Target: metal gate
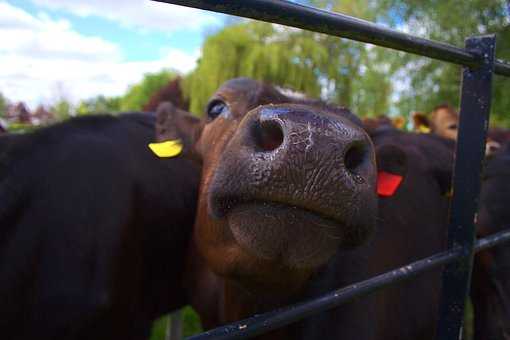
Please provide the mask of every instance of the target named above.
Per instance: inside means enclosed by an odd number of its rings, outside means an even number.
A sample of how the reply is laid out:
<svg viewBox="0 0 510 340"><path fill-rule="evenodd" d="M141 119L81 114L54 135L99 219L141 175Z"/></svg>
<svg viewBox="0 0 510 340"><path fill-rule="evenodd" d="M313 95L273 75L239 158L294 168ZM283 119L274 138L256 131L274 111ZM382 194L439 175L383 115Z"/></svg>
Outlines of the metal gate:
<svg viewBox="0 0 510 340"><path fill-rule="evenodd" d="M510 229L475 241L475 227L474 220L477 209L480 186L480 177L491 104L492 74L510 77L510 65L495 59L495 35L467 37L464 49L447 44L417 37L384 27L353 17L325 11L282 0L155 0L162 2L218 12L289 26L377 45L464 66L462 77L459 130L455 154L454 174L452 183L453 191L450 210L448 236L448 250L372 278L332 292L308 301L256 316L194 336L189 339L231 339L248 338L274 330L317 313L336 307L355 298L367 294L396 282L408 280L420 273L444 265L439 323L437 333L437 340L459 339L462 329L464 306L470 283L474 253L510 240Z"/></svg>

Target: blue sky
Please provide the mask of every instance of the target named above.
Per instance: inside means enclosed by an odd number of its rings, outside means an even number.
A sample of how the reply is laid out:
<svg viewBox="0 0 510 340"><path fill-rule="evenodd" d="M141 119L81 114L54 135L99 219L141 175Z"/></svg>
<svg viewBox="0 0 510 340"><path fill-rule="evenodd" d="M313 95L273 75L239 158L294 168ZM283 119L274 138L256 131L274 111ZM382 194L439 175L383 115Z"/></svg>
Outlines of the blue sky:
<svg viewBox="0 0 510 340"><path fill-rule="evenodd" d="M0 91L13 101L23 100L34 106L41 103L48 104L63 96L75 102L98 94L115 95L123 93L129 85L140 80L144 73L157 71L163 68L171 68L183 73L191 71L200 53L200 47L207 33L222 27L224 16L207 12L144 0L0 0L0 40L7 43L0 47Z"/></svg>
<svg viewBox="0 0 510 340"><path fill-rule="evenodd" d="M99 36L107 40L115 43L119 45L128 60L150 60L159 57L153 52L159 50L162 46L175 47L184 51L190 53L198 49L202 42L204 37L202 30L193 30L183 29L167 32L163 30L155 30L143 32L143 30L130 28L120 24L110 19L96 15L82 16L77 15L68 10L58 9L49 9L29 1L13 0L7 2L34 15L41 11L45 11L51 17L57 19L64 19L69 21L77 32L86 36Z"/></svg>

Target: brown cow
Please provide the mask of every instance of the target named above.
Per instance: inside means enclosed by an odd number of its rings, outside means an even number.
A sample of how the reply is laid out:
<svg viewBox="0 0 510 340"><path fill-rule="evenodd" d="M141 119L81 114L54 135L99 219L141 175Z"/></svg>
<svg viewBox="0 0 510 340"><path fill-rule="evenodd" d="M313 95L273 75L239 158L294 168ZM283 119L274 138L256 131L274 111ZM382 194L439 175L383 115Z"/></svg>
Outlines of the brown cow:
<svg viewBox="0 0 510 340"><path fill-rule="evenodd" d="M419 112L415 112L412 114L412 118L415 131L420 132L430 132L445 138L456 140L458 128L458 118L459 120L458 112L453 107L448 104L442 104L435 107L429 115Z"/></svg>
<svg viewBox="0 0 510 340"><path fill-rule="evenodd" d="M325 264L338 248L347 249L361 245L367 240L375 225L377 198L375 192L375 167L373 146L360 121L346 109L334 108L318 102L293 99L285 96L272 87L246 78L228 81L214 94L207 107L207 116L201 121L169 106L159 113L159 140L182 139L186 153L193 154L202 160L203 165L194 235L193 253L189 277L193 304L201 315L206 327L240 319L284 304L303 288L314 271ZM195 121L194 132L175 124L184 118ZM216 313L208 314L207 307L215 308Z"/></svg>
<svg viewBox="0 0 510 340"><path fill-rule="evenodd" d="M167 102L171 102L175 106L180 109L185 110L189 110L189 100L185 98L183 92L181 84L182 84L182 80L179 76L169 82L162 88L152 95L147 104L143 108L144 111L155 112L161 103Z"/></svg>
<svg viewBox="0 0 510 340"><path fill-rule="evenodd" d="M369 244L354 250L340 249L327 266L312 278L299 298L312 298L335 289L349 285L431 255L443 249L445 245L448 204L448 196L452 167L453 142L431 135L413 134L384 128L376 131L372 135L376 150L379 175L379 209L377 230L374 238ZM420 275L417 279L387 288L372 296L362 298L280 330L275 339L308 339L379 340L430 339L434 337L440 288L440 268L431 272ZM226 321L223 312L225 296L223 281L210 271L195 271L200 280L192 289L196 299L194 305L199 312L207 329ZM197 261L195 268L206 265ZM397 178L397 183L388 183L388 176L390 182Z"/></svg>
<svg viewBox="0 0 510 340"><path fill-rule="evenodd" d="M434 108L432 112L428 115L420 112L416 112L412 114L414 130L423 133L428 133L430 132L445 138L455 140L457 139L459 115L457 111L454 108L447 104L443 104ZM496 128L489 128L487 135L486 150L486 155L489 156L495 153L505 142L510 141L510 131L500 128L494 127Z"/></svg>

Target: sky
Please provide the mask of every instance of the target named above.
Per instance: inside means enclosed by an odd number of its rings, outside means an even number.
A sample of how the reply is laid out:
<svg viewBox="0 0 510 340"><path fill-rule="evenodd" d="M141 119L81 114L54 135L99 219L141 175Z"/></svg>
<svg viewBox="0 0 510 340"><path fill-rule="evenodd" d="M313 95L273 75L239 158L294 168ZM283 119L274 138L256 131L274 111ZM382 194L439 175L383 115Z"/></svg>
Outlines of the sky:
<svg viewBox="0 0 510 340"><path fill-rule="evenodd" d="M200 47L207 33L215 30L222 26L225 20L222 15L146 0L0 0L0 91L11 101L23 101L33 108L39 104L50 104L63 97L75 103L100 94L107 96L122 95L129 85L140 81L145 73L159 71L165 67L185 74L193 69L200 54Z"/></svg>

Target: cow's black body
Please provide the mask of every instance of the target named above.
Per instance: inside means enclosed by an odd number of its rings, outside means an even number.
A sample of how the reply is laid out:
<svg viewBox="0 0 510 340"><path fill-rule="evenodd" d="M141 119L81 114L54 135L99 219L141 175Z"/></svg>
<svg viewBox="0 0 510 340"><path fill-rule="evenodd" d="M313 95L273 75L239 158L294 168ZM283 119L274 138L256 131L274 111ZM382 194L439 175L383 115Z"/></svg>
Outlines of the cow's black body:
<svg viewBox="0 0 510 340"><path fill-rule="evenodd" d="M475 312L475 340L481 340L487 339L502 340L510 338L510 247L507 243L484 251L476 255L474 263L471 296ZM480 206L477 221L477 233L480 238L510 228L510 143L498 150L494 156L487 160L482 181L480 200Z"/></svg>
<svg viewBox="0 0 510 340"><path fill-rule="evenodd" d="M378 170L400 175L405 178L393 196L379 198L379 213L376 233L371 243L356 251L339 251L324 271L320 273L311 286L309 293L310 297L363 280L437 253L444 248L447 234L448 188L450 183L453 148L453 143L435 136L412 134L390 129L382 129L371 135L376 148ZM309 319L297 330L302 339L373 339L382 340L433 339L437 316L440 287L440 268L407 282L399 283Z"/></svg>
<svg viewBox="0 0 510 340"><path fill-rule="evenodd" d="M155 157L147 147L154 135L154 116L134 113L118 117L94 116L76 119L24 135L7 135L0 137L0 338L5 339L139 339L146 337L154 317L185 304L185 295L181 286L184 256L194 220L199 171L190 161L180 158L163 160Z"/></svg>

